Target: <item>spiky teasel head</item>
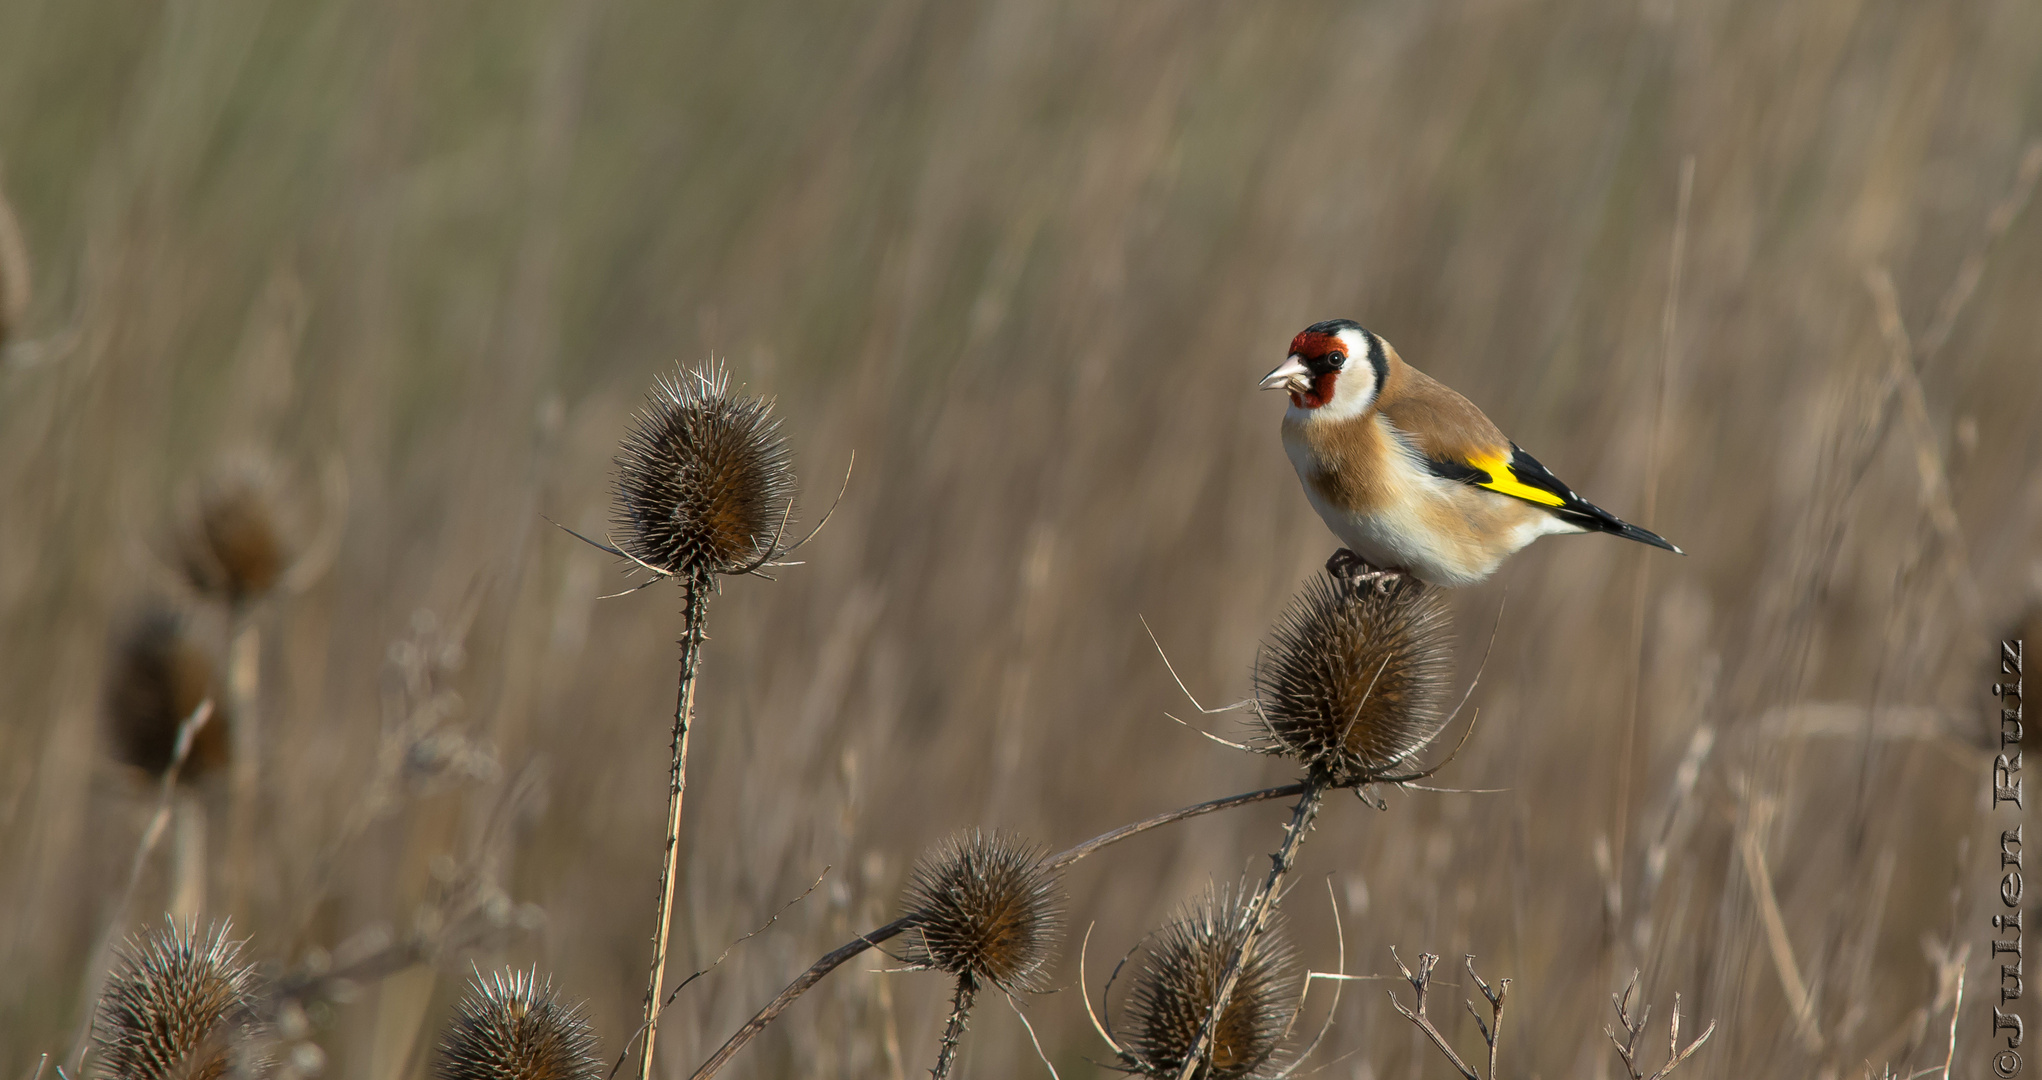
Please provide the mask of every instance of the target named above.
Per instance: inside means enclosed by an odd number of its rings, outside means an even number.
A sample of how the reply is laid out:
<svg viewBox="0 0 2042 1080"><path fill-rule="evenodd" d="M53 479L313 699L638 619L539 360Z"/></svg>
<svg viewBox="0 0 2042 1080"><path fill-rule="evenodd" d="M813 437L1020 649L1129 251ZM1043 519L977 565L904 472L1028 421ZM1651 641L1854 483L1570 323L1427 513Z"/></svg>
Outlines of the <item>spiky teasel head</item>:
<svg viewBox="0 0 2042 1080"><path fill-rule="evenodd" d="M1158 931L1133 989L1121 1049L1125 1065L1138 1074L1177 1077L1208 1016L1227 970L1246 933L1247 897L1244 890L1222 888L1210 892ZM1294 948L1282 932L1280 917L1272 912L1269 923L1250 946L1231 997L1214 1030L1209 1064L1194 1075L1204 1080L1241 1080L1266 1074L1277 1065L1299 1003L1301 973Z"/></svg>
<svg viewBox="0 0 2042 1080"><path fill-rule="evenodd" d="M1261 726L1259 750L1291 758L1331 784L1348 785L1379 779L1434 739L1444 724L1452 671L1452 639L1447 607L1437 592L1406 576L1393 577L1386 586L1353 587L1320 575L1297 596L1277 624L1254 672L1256 710Z"/></svg>
<svg viewBox="0 0 2042 1080"><path fill-rule="evenodd" d="M988 835L974 829L950 839L924 855L911 874L903 904L916 922L908 951L912 963L1011 991L1040 990L1040 977L1061 937L1063 893L1057 873L1044 865L1045 850L999 832Z"/></svg>
<svg viewBox="0 0 2042 1080"><path fill-rule="evenodd" d="M252 1006L255 978L252 965L238 962L243 941L229 940L227 924L216 924L200 935L194 921L182 925L166 918L166 927L130 942L121 951L119 968L110 978L100 1000L94 1034L98 1049L98 1075L108 1080L218 1080L236 1070L237 1056L247 1053L257 1029Z"/></svg>
<svg viewBox="0 0 2042 1080"><path fill-rule="evenodd" d="M727 371L715 364L660 377L646 407L637 415L617 457L614 516L623 550L646 564L686 578L741 571L775 555L787 522L795 487L790 456L769 401L729 392Z"/></svg>
<svg viewBox="0 0 2042 1080"><path fill-rule="evenodd" d="M186 577L197 591L236 606L259 598L273 589L291 564L292 550L279 477L272 467L251 459L222 465L205 479L181 527L178 542L180 560Z"/></svg>
<svg viewBox="0 0 2042 1080"><path fill-rule="evenodd" d="M539 983L534 972L506 970L475 978L446 1031L433 1072L436 1080L595 1080L603 1074L595 1055L595 1037L580 1006L566 1007L555 998L549 979Z"/></svg>
<svg viewBox="0 0 2042 1080"><path fill-rule="evenodd" d="M173 761L180 728L207 699L215 704L210 718L197 731L179 774L180 781L195 781L224 767L230 756L229 728L216 682L213 658L192 634L183 613L161 606L144 609L114 638L105 701L107 732L110 749L119 760L160 777Z"/></svg>

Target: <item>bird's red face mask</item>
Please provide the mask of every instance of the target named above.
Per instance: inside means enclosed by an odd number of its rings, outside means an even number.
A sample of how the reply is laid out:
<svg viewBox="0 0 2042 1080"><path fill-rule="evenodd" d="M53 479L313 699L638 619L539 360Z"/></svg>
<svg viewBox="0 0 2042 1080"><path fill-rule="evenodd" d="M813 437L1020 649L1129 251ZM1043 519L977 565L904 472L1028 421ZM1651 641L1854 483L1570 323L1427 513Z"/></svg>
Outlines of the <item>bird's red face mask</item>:
<svg viewBox="0 0 2042 1080"><path fill-rule="evenodd" d="M1308 410L1320 408L1332 400L1337 380L1347 360L1347 346L1336 334L1308 331L1297 335L1292 341L1289 354L1284 363L1267 375L1260 383L1261 389L1280 389L1286 391L1295 407Z"/></svg>

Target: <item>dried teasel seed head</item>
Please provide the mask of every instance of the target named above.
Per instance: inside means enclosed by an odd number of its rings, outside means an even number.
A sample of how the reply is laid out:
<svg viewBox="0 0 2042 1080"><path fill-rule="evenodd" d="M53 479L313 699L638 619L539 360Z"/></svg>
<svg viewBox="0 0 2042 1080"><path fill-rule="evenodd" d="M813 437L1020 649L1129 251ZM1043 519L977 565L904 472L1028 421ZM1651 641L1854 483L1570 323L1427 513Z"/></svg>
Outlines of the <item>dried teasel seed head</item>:
<svg viewBox="0 0 2042 1080"><path fill-rule="evenodd" d="M623 550L643 562L685 577L739 571L771 555L783 532L795 489L789 453L769 401L729 392L727 371L715 364L661 378L620 448L613 518Z"/></svg>
<svg viewBox="0 0 2042 1080"><path fill-rule="evenodd" d="M1131 995L1125 1037L1126 1064L1136 1073L1177 1077L1207 1018L1231 960L1246 935L1247 892L1242 889L1217 889L1191 905L1157 932ZM1281 1046L1292 1024L1299 999L1301 972L1294 949L1282 931L1280 917L1272 912L1269 923L1249 948L1231 997L1214 1030L1209 1064L1193 1075L1204 1080L1234 1080L1262 1076L1279 1064Z"/></svg>
<svg viewBox="0 0 2042 1080"><path fill-rule="evenodd" d="M216 924L200 935L194 921L181 925L167 918L165 928L131 941L122 949L119 968L110 978L100 1001L94 1033L98 1049L98 1075L107 1080L218 1080L236 1071L237 1059L248 1052L258 1031L251 1005L255 979L252 967L237 960L244 942L229 940L227 924Z"/></svg>
<svg viewBox="0 0 2042 1080"><path fill-rule="evenodd" d="M1261 726L1258 750L1291 758L1332 783L1351 784L1378 778L1434 740L1444 724L1452 673L1452 637L1447 607L1437 591L1402 575L1384 585L1353 587L1320 575L1297 596L1276 625L1254 672L1256 710Z"/></svg>
<svg viewBox="0 0 2042 1080"><path fill-rule="evenodd" d="M913 869L903 902L908 914L917 920L908 946L911 963L1013 991L1039 990L1039 979L1061 937L1063 893L1058 875L1044 865L1044 850L1002 833L987 835L975 829L952 838L925 854Z"/></svg>
<svg viewBox="0 0 2042 1080"><path fill-rule="evenodd" d="M478 973L445 1032L433 1071L435 1080L598 1080L603 1071L595 1056L595 1037L580 1006L566 1007L555 998L550 981L538 982L535 972L507 970L484 976Z"/></svg>
<svg viewBox="0 0 2042 1080"><path fill-rule="evenodd" d="M279 479L271 469L251 461L221 467L203 482L179 537L179 554L186 577L199 592L236 605L257 599L272 590L290 566L292 556Z"/></svg>
<svg viewBox="0 0 2042 1080"><path fill-rule="evenodd" d="M193 782L224 767L230 756L229 725L216 681L214 659L192 634L185 616L167 607L149 607L137 615L114 637L105 701L106 731L111 752L120 760L157 777L171 766L180 729L204 701L213 700L214 709L206 724L197 731L178 779Z"/></svg>

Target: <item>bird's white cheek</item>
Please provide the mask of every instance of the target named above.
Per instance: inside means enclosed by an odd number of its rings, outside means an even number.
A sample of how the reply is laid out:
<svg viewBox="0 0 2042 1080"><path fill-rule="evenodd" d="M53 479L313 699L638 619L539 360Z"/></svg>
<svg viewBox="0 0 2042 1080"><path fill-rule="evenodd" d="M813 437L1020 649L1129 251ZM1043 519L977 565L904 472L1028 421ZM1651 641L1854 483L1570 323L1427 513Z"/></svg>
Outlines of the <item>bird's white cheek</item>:
<svg viewBox="0 0 2042 1080"><path fill-rule="evenodd" d="M1335 421L1359 416L1366 412L1374 400L1374 389L1369 371L1364 364L1359 371L1351 366L1336 379L1332 399L1314 412L1314 418L1323 421Z"/></svg>

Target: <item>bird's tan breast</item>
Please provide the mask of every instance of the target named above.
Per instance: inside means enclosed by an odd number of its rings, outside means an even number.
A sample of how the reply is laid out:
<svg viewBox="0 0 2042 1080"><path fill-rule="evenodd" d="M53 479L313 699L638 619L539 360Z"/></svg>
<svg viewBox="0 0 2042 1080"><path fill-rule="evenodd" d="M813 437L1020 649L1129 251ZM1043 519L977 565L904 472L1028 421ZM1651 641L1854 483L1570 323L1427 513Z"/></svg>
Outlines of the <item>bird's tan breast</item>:
<svg viewBox="0 0 2042 1080"><path fill-rule="evenodd" d="M1283 440L1305 486L1320 501L1348 512L1365 513L1393 503L1399 493L1397 479L1389 470L1395 456L1401 453L1393 438L1372 415L1342 422L1328 423L1286 417L1283 427Z"/></svg>

